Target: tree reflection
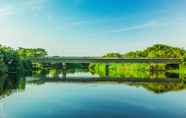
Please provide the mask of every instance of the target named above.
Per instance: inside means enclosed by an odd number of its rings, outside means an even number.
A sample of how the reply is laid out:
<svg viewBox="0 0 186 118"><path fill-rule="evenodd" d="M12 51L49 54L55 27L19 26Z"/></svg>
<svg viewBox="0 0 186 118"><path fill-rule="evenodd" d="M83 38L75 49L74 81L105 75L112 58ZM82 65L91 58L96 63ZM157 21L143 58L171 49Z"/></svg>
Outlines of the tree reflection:
<svg viewBox="0 0 186 118"><path fill-rule="evenodd" d="M10 95L12 92L17 91L21 91L25 90L26 83L25 78L22 77L15 74L13 75L2 75L0 78L0 97L1 95L0 99Z"/></svg>
<svg viewBox="0 0 186 118"><path fill-rule="evenodd" d="M38 77L39 75L41 79L40 80L32 81L32 83L38 84L42 84L46 82L62 82L70 80L73 81L78 82L76 81L83 83L87 79L86 83L98 82L102 82L104 85L104 81L117 82L118 82L121 84L127 84L132 86L141 87L145 88L145 89L153 92L159 94L159 93L163 93L171 91L177 91L182 90L186 88L185 80L179 79L179 75L178 73L162 71L143 71L137 70L139 71L125 70L119 69L115 70L111 68L109 71L110 71L110 80L107 80L103 77L105 77L105 73L103 70L105 69L96 70L93 72L91 71L92 74L98 74L99 76L99 78L92 78L91 80L86 78L86 77L78 79L80 80L69 78L66 80L61 79L59 76L62 72L62 70L60 69L53 68L46 71L47 70L44 70L40 71L40 74L37 74ZM89 71L87 69L77 68L72 67L74 68L68 68L67 73L87 72ZM48 76L49 74L50 76L50 77Z"/></svg>
<svg viewBox="0 0 186 118"><path fill-rule="evenodd" d="M109 71L110 71L110 80L106 80L105 78L104 69L96 70L93 72L85 68L76 68L72 67L67 69L67 73L74 73L74 74L78 72L88 72L90 73L99 75L99 77L97 78L87 79L88 78L87 77L74 81L76 82L80 82L82 83L86 81L84 80L87 80L86 83L102 82L104 85L104 81L117 82L120 84L127 84L131 86L142 87L148 90L158 94L167 92L172 91L177 91L182 90L186 88L186 81L183 79L179 79L179 73L160 71L136 71L117 69L115 70L111 68ZM61 82L68 81L69 77L67 80L63 80L60 76L61 75L63 70L58 68L52 68L50 69L45 69L34 71L32 77L34 78L38 78L35 80L29 81L25 79L25 78L18 74L8 74L10 75L5 74L0 77L0 99L10 95L11 94L16 91L21 91L25 90L26 82L27 84L31 83L38 84L38 85L43 84L47 82ZM157 80L161 80L162 81L157 81Z"/></svg>
<svg viewBox="0 0 186 118"><path fill-rule="evenodd" d="M169 82L153 83L151 82L147 83L143 82L145 83L130 83L129 85L138 87L142 87L148 90L158 94L167 92L172 91L177 91L182 90L186 88L186 84L183 82Z"/></svg>

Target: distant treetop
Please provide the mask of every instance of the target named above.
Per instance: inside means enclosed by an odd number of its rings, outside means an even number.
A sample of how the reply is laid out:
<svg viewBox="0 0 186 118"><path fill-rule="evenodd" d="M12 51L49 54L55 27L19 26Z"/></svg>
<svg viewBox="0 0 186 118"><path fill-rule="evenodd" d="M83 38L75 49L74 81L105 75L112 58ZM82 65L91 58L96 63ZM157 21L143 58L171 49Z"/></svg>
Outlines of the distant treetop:
<svg viewBox="0 0 186 118"><path fill-rule="evenodd" d="M182 48L174 47L162 44L156 44L143 50L132 51L124 54L116 53L109 53L104 56L105 57L117 57L134 58L182 58L186 57L186 51Z"/></svg>

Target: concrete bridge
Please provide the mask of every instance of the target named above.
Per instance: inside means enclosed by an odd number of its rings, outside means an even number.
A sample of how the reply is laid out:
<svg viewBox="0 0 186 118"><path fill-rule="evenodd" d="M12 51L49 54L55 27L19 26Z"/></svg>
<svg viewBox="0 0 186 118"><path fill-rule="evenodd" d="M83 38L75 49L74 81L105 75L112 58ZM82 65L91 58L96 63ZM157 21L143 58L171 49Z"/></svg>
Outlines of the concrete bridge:
<svg viewBox="0 0 186 118"><path fill-rule="evenodd" d="M180 69L183 69L183 63L181 59L169 58L112 58L94 57L43 57L39 58L31 58L32 62L47 63L53 64L57 63L62 64L63 70L64 79L66 76L66 64L69 63L100 63L105 64L105 74L108 79L109 76L109 65L112 64L117 63L115 64L128 63L135 64L133 63L150 64L179 64Z"/></svg>
<svg viewBox="0 0 186 118"><path fill-rule="evenodd" d="M169 58L111 58L95 57L43 57L41 58L34 58L30 59L34 62L49 63L103 63L107 64L114 63L141 63L158 64L178 64L182 63L182 60L181 59Z"/></svg>

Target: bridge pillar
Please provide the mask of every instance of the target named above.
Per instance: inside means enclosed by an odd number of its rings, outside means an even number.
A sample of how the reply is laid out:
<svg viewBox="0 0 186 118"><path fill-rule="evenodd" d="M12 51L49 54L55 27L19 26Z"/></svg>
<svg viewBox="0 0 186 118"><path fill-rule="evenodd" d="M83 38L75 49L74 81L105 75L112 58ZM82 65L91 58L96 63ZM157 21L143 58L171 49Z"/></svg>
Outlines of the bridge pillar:
<svg viewBox="0 0 186 118"><path fill-rule="evenodd" d="M63 79L67 79L66 78L67 65L66 63L62 63L62 71Z"/></svg>
<svg viewBox="0 0 186 118"><path fill-rule="evenodd" d="M110 76L109 69L110 64L106 64L105 67L105 75L106 79L109 79L110 78L109 74Z"/></svg>
<svg viewBox="0 0 186 118"><path fill-rule="evenodd" d="M179 66L179 75L180 79L184 79L185 73L185 64L184 63L180 63Z"/></svg>

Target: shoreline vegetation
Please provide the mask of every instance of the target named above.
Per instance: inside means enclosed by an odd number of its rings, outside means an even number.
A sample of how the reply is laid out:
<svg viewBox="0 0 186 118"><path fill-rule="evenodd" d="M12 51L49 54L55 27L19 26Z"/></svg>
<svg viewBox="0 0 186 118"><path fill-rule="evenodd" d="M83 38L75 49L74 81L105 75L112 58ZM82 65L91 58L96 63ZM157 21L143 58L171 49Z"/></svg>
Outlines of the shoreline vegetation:
<svg viewBox="0 0 186 118"><path fill-rule="evenodd" d="M33 69L32 66L32 62L27 58L41 57L48 56L48 52L44 49L40 48L33 49L35 48L19 48L15 49L6 46L0 45L0 76L4 73L16 73L24 75L28 75L32 74ZM174 47L166 45L160 44L156 44L143 50L132 51L127 53L122 54L118 53L108 53L103 56L104 57L126 58L174 58L183 59L183 61L186 57L186 51L182 48ZM162 64L111 64L110 68L111 74L112 76L116 75L115 71L116 72L121 72L125 71L130 72L131 70L136 72L139 71L143 72L148 71L162 71L178 73L179 71L178 72L179 65L173 64L166 64L168 65ZM99 75L104 76L105 66L104 64L85 64L87 65L81 64L68 64L68 67L87 68L90 72L94 73L98 73ZM44 65L42 64L37 63L37 68L41 69L45 69ZM57 63L56 65L52 65L52 67L58 67ZM128 73L131 74L133 73Z"/></svg>
<svg viewBox="0 0 186 118"><path fill-rule="evenodd" d="M23 48L13 49L13 48L1 45L0 46L0 75L4 74L5 73L14 73L18 74L27 75L32 73L32 62L26 58L36 57L40 57L48 55L47 51L44 49L38 48L34 49L30 48Z"/></svg>
<svg viewBox="0 0 186 118"><path fill-rule="evenodd" d="M33 65L37 65L35 70L32 63L28 58L41 57L47 56L48 52L44 49L38 48L34 49L30 48L21 48L15 49L6 46L0 45L0 96L7 96L11 94L13 89L17 89L21 91L25 89L26 83L25 76L31 76L44 78L36 82L37 84L41 84L47 80L51 81L58 77L58 75L61 71L60 64L55 64L53 65L49 64L51 68L45 67L45 64L37 63ZM175 79L171 79L172 83L169 82L168 77L179 78L179 65L171 64L167 65L163 64L122 64L111 64L109 69L110 73L110 81L124 81L119 78L127 78L132 82L128 85L139 87L137 86L143 86L143 87L156 93L161 93L170 91L175 90L180 90L185 88L185 82L179 82ZM186 55L186 50L179 48L160 44L156 44L143 50L134 51L123 54L117 53L109 53L101 57L129 58L172 58L185 59ZM86 71L99 76L103 80L98 81L104 81L105 75L105 64L67 64L67 73L72 73L83 70L82 72ZM161 83L161 79L163 82L166 78L169 83ZM140 82L144 80L143 84L137 84L139 79ZM48 75L53 75L49 78L47 78ZM157 83L152 81L157 80ZM145 83L147 81L152 83ZM91 82L90 80L86 82ZM149 79L142 79L147 78Z"/></svg>
<svg viewBox="0 0 186 118"><path fill-rule="evenodd" d="M166 45L160 44L156 44L143 50L132 51L127 53L122 54L118 53L109 53L103 56L103 57L107 57L124 58L174 58L181 59L185 60L186 54L186 50L185 50L182 48L174 47ZM110 67L111 75L115 75L116 74L114 73L119 71L120 73L124 72L124 71L129 73L130 74L134 74L134 72L138 72L139 75L139 72L154 71L163 71L168 72L179 73L179 65L177 64L111 64ZM100 73L103 77L104 75L105 68L104 64L90 64L89 66L89 70L90 70L94 73Z"/></svg>

